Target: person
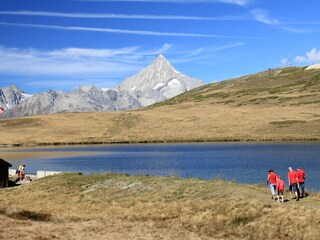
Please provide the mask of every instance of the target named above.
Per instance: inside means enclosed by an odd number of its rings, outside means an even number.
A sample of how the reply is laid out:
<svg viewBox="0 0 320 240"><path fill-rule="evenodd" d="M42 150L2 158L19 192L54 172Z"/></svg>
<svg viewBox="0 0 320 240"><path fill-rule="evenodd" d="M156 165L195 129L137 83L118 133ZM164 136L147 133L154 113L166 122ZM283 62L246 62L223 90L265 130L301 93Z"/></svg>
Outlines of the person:
<svg viewBox="0 0 320 240"><path fill-rule="evenodd" d="M20 171L22 170L23 166L23 164L20 164L18 167L17 171L16 169L16 176L19 177L20 175Z"/></svg>
<svg viewBox="0 0 320 240"><path fill-rule="evenodd" d="M25 164L20 164L16 172L16 176L17 175L15 180L13 181L16 183L19 181L24 179L25 175Z"/></svg>
<svg viewBox="0 0 320 240"><path fill-rule="evenodd" d="M273 170L274 169L270 169L268 174L267 181L267 185L269 184L272 196L272 200L273 198L275 201L277 196L275 191L276 187L276 183L277 183L276 179L276 175Z"/></svg>
<svg viewBox="0 0 320 240"><path fill-rule="evenodd" d="M301 167L297 167L297 171L298 179L300 194L300 198L304 198L305 196L305 189L304 184L306 176L305 170L301 169Z"/></svg>
<svg viewBox="0 0 320 240"><path fill-rule="evenodd" d="M25 165L23 165L22 169L20 171L19 176L20 180L23 180L25 177Z"/></svg>
<svg viewBox="0 0 320 240"><path fill-rule="evenodd" d="M284 182L278 174L277 179L276 188L278 196L278 203L280 203L280 197L281 199L281 203L284 203L284 194L285 184Z"/></svg>
<svg viewBox="0 0 320 240"><path fill-rule="evenodd" d="M292 191L294 191L295 195L296 201L299 201L298 186L298 177L296 172L294 171L293 171L292 167L287 168L289 169L288 178L289 182L289 186L290 194L291 199L295 199L292 196Z"/></svg>

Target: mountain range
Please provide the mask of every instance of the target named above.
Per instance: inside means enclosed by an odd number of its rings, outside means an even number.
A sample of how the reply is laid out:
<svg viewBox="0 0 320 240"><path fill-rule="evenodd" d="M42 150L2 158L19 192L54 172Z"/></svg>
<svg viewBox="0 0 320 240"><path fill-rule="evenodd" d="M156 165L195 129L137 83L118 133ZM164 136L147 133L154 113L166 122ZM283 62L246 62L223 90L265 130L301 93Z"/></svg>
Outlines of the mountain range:
<svg viewBox="0 0 320 240"><path fill-rule="evenodd" d="M46 92L32 95L27 94L14 85L0 89L0 105L5 109L4 113L0 114L0 118L6 118L67 112L94 112L117 111L136 109L141 108L168 99L197 87L204 85L204 81L186 76L175 69L163 55L159 55L152 64L147 67L136 74L126 79L113 89L105 89L92 86L86 86L80 87L70 92L58 91L50 90Z"/></svg>
<svg viewBox="0 0 320 240"><path fill-rule="evenodd" d="M320 69L301 67L284 67L286 68L269 69L265 71L237 78L201 86L167 100L157 103L139 110L130 111L66 113L18 118L0 119L0 145L70 144L115 143L177 142L232 141L320 141ZM82 91L89 90L82 87Z"/></svg>

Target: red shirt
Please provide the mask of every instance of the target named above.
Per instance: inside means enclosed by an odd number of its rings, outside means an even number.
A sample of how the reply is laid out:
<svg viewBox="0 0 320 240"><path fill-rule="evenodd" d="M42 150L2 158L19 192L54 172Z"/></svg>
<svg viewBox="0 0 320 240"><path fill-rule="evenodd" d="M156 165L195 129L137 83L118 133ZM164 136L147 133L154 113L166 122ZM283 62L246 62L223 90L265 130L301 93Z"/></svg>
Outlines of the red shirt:
<svg viewBox="0 0 320 240"><path fill-rule="evenodd" d="M277 182L276 189L278 191L283 191L285 187L285 184L283 180L279 179Z"/></svg>
<svg viewBox="0 0 320 240"><path fill-rule="evenodd" d="M288 178L290 182L290 184L296 184L297 182L297 177L298 177L296 172L294 171L290 171L288 174Z"/></svg>
<svg viewBox="0 0 320 240"><path fill-rule="evenodd" d="M276 174L272 172L270 172L269 175L269 183L272 184L276 184L277 180L276 182Z"/></svg>
<svg viewBox="0 0 320 240"><path fill-rule="evenodd" d="M305 177L306 175L304 170L301 169L297 171L298 181L302 183L303 181L304 183Z"/></svg>

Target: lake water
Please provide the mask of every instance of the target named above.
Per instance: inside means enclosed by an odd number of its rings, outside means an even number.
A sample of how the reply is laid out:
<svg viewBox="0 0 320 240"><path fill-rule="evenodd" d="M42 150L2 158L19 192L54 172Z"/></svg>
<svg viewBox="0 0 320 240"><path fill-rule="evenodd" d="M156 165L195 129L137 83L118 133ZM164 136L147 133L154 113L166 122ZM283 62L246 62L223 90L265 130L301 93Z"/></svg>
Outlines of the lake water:
<svg viewBox="0 0 320 240"><path fill-rule="evenodd" d="M183 177L191 177L209 179L219 177L228 180L234 180L239 183L265 183L270 167L283 178L287 184L288 166L295 168L299 166L307 172L306 189L314 191L320 191L320 143L207 143L205 144L150 144L128 145L104 145L64 147L16 148L11 150L5 149L0 150L0 157L9 161L15 169L21 162L25 164L27 172L36 172L37 170L81 172L86 174L106 172L148 175L165 176L171 175ZM10 159L3 158L9 153Z"/></svg>

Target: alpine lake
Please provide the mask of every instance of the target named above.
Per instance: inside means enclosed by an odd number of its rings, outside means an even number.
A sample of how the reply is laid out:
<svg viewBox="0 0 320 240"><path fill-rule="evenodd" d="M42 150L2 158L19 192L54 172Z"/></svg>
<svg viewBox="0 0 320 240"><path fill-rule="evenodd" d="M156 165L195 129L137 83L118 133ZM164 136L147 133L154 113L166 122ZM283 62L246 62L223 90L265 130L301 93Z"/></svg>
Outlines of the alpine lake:
<svg viewBox="0 0 320 240"><path fill-rule="evenodd" d="M299 166L306 171L306 190L320 192L320 142L283 142L279 143L261 142L255 143L238 142L234 143L196 143L166 144L130 144L63 146L45 147L24 147L0 148L0 157L11 163L14 170L21 163L26 164L26 173L34 173L38 170L70 172L80 172L84 174L97 173L115 173L135 175L176 176L183 178L198 178L205 179L220 178L238 183L265 184L269 169L273 169L285 182L288 188L287 173L290 166L295 169Z"/></svg>

